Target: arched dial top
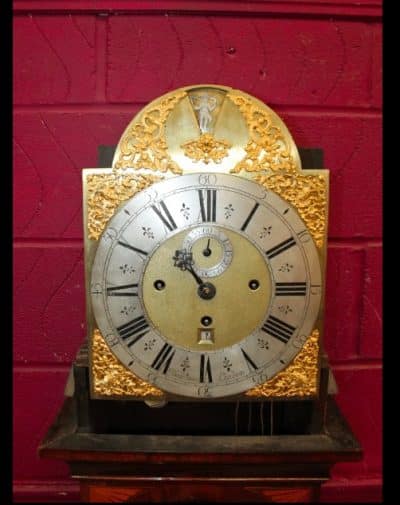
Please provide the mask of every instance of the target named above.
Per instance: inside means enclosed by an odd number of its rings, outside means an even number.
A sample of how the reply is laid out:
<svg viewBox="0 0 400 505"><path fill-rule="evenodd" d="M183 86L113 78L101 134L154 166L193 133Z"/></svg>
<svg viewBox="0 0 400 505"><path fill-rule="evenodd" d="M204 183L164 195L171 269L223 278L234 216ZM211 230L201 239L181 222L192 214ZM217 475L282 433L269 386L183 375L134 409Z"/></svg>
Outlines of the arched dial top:
<svg viewBox="0 0 400 505"><path fill-rule="evenodd" d="M99 328L112 351L123 364L139 377L172 394L194 397L218 397L239 394L271 378L292 361L313 329L319 311L321 296L321 271L318 254L312 238L294 208L274 193L253 182L232 175L208 173L186 175L162 181L141 192L125 203L110 221L99 242L92 269L91 296L94 315Z"/></svg>

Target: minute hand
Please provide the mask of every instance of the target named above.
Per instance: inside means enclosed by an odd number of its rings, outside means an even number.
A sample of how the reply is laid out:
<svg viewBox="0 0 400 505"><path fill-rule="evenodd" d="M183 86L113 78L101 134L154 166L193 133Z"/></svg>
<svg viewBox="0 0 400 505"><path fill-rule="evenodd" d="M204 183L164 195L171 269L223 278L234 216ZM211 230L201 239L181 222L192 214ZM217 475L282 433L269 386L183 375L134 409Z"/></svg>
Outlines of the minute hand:
<svg viewBox="0 0 400 505"><path fill-rule="evenodd" d="M188 270L192 275L195 279L196 281L200 286L204 284L203 280L198 276L191 265L187 264L186 265L186 270Z"/></svg>
<svg viewBox="0 0 400 505"><path fill-rule="evenodd" d="M183 271L188 270L197 282L198 286L197 292L200 298L207 300L213 299L216 293L216 289L214 285L208 282L204 282L196 273L193 268L193 263L192 254L183 249L184 250L176 250L175 254L173 258L174 262L174 266L178 267Z"/></svg>

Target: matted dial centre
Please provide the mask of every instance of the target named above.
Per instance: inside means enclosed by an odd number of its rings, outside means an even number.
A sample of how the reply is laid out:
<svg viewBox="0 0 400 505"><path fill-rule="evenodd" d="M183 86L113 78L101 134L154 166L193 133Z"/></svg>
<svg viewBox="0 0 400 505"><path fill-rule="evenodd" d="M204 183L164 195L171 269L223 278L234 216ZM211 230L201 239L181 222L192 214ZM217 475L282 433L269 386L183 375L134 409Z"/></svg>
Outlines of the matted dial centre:
<svg viewBox="0 0 400 505"><path fill-rule="evenodd" d="M229 230L220 231L217 227L213 227L213 231L219 238L214 238L215 244L221 244L218 250L219 258L223 255L221 241L229 242L230 257L229 262L218 276L213 277L212 282L217 293L209 300L196 295L198 286L191 273L174 266L173 255L186 243L189 234L191 240L199 233L199 238L193 242L194 269L197 262L204 258L202 252L208 241L200 232L203 227L199 227L189 231L180 232L164 242L157 248L149 259L144 271L142 289L144 307L151 322L169 342L194 350L204 350L204 345L198 337L199 322L205 313L212 319L213 341L207 344L207 350L215 350L230 346L240 341L261 325L269 305L271 294L271 280L267 265L259 250L250 241L240 234ZM259 287L256 291L248 289L249 279L258 278ZM154 282L161 277L165 283L165 289L159 290L154 289ZM210 241L211 257L214 252ZM197 268L197 272L199 276L202 268Z"/></svg>

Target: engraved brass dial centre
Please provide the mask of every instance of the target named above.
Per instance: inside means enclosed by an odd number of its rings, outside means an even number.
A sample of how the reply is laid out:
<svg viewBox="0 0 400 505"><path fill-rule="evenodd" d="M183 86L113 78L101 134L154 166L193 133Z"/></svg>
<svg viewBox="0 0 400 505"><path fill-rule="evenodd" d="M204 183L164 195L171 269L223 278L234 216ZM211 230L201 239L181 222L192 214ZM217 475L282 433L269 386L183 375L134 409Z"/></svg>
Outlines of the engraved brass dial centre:
<svg viewBox="0 0 400 505"><path fill-rule="evenodd" d="M199 322L205 313L213 320L214 342L207 345L207 350L215 350L230 346L240 341L261 325L269 305L271 294L271 280L267 264L258 249L247 239L239 233L224 229L223 235L225 240L228 240L233 252L230 263L221 274L198 286L190 273L174 266L173 258L176 252L181 249L186 237L199 228L194 228L191 232L185 231L178 233L160 245L149 259L143 275L142 293L145 310L153 325L171 342L193 350L200 350L205 346L198 341ZM213 286L211 297L193 296L199 288L207 289ZM257 277L260 287L256 290L250 290L248 286L249 280ZM196 251L195 257L200 258L206 242L202 237ZM154 287L154 282L161 277L165 283L165 289L157 291ZM218 227L214 227L214 233L219 233Z"/></svg>

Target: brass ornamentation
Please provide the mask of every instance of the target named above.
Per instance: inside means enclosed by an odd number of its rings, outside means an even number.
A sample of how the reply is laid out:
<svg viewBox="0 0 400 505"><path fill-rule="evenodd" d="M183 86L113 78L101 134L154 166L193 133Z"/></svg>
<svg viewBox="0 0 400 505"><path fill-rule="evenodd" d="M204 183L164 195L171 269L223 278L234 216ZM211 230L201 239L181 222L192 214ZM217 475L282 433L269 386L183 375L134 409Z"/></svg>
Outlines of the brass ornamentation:
<svg viewBox="0 0 400 505"><path fill-rule="evenodd" d="M198 139L185 143L181 146L184 151L184 154L195 162L202 161L207 164L211 161L217 163L221 163L222 159L228 155L228 149L232 147L230 143L224 140L216 140L210 133L203 133Z"/></svg>
<svg viewBox="0 0 400 505"><path fill-rule="evenodd" d="M111 396L137 396L143 398L163 398L165 395L161 390L139 378L121 364L110 350L98 329L95 329L92 336L92 378L93 390L96 395Z"/></svg>
<svg viewBox="0 0 400 505"><path fill-rule="evenodd" d="M186 92L180 92L166 98L149 109L133 124L128 127L121 138L118 146L119 150L117 161L114 165L114 169L135 168L145 168L164 173L169 171L175 174L181 174L182 170L171 158L168 153L168 149L165 137L165 126L166 120L170 112L181 99L186 96Z"/></svg>
<svg viewBox="0 0 400 505"><path fill-rule="evenodd" d="M255 181L278 194L294 206L301 217L304 221L318 248L322 248L324 244L326 228L327 186L324 177L320 175L301 175L296 173L291 175L287 174L259 175L254 177Z"/></svg>
<svg viewBox="0 0 400 505"><path fill-rule="evenodd" d="M289 146L287 144L287 137L276 124L273 123L272 119L266 110L261 109L255 102L244 96L235 94L228 93L228 97L236 104L245 118L249 129L250 139L245 147L246 156L231 170L231 173L270 171L296 172L296 166L290 152Z"/></svg>
<svg viewBox="0 0 400 505"><path fill-rule="evenodd" d="M318 376L319 335L319 330L314 330L299 353L287 368L283 370L271 379L247 391L244 396L261 398L262 397L300 397L313 396L317 394Z"/></svg>
<svg viewBox="0 0 400 505"><path fill-rule="evenodd" d="M204 86L182 88L159 99L148 106L131 121L120 139L113 162L113 172L86 175L85 201L87 216L85 238L91 250L119 205L140 191L168 176L197 171L201 163L217 163L210 171L236 174L254 181L275 192L293 205L305 223L324 259L326 243L328 180L322 175L302 171L297 149L283 121L270 109L257 100L244 93L224 87L209 86L226 96L220 119L215 108L215 133L221 140L204 130L199 138L195 139L199 126L195 116L197 109L193 110L193 119L188 115L184 99L199 88L203 91ZM95 395L144 398L165 398L165 394L158 388L140 379L118 361L101 335L99 329L92 331L91 348L92 363L91 376ZM320 333L315 329L297 356L287 367L271 379L247 391L244 395L253 398L306 397L317 394L318 383L318 361ZM132 173L129 169L148 169L148 173ZM236 128L241 114L242 130ZM187 132L185 137L177 135L178 130ZM235 127L225 126L233 124L231 117L236 117ZM234 116L232 110L237 107L240 112ZM174 114L179 107L183 114ZM183 123L177 120L182 117L187 121Z"/></svg>
<svg viewBox="0 0 400 505"><path fill-rule="evenodd" d="M94 393L98 395L111 396L137 396L142 398L165 397L164 393L159 389L140 379L121 364L110 350L99 330L95 329L92 336L92 376ZM299 397L312 396L317 393L318 360L319 348L319 330L314 330L307 340L300 352L288 367L266 382L247 391L244 395L252 397Z"/></svg>
<svg viewBox="0 0 400 505"><path fill-rule="evenodd" d="M113 215L118 205L155 182L162 180L162 178L154 175L126 174L111 173L107 174L102 174L94 175L87 175L87 213L88 238L94 240L98 240L108 221Z"/></svg>

